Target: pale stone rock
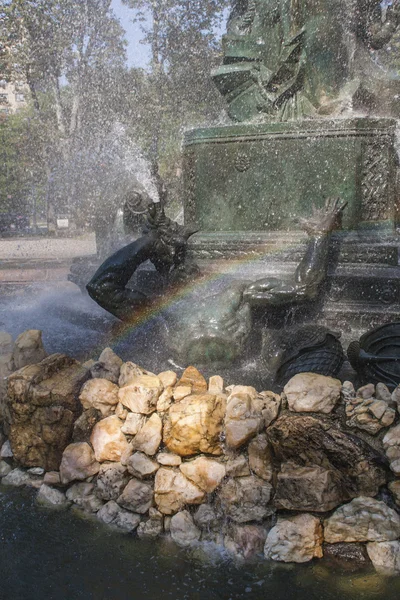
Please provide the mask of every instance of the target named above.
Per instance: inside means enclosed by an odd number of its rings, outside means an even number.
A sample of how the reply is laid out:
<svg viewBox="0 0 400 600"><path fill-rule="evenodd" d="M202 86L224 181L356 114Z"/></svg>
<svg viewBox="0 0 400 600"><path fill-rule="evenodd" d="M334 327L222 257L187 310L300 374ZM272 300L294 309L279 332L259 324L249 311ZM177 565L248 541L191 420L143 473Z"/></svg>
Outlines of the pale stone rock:
<svg viewBox="0 0 400 600"><path fill-rule="evenodd" d="M47 354L43 346L42 337L42 332L39 330L27 330L20 334L17 338L14 344L12 361L13 359L14 369L18 370L27 365L40 363L47 355Z"/></svg>
<svg viewBox="0 0 400 600"><path fill-rule="evenodd" d="M392 482L387 485L394 496L397 505L400 506L400 480L396 480Z"/></svg>
<svg viewBox="0 0 400 600"><path fill-rule="evenodd" d="M124 435L121 430L123 423L119 418L114 415L105 418L97 423L94 428L90 439L96 458L99 462L110 461L115 462L119 462L123 453L128 448L128 443Z"/></svg>
<svg viewBox="0 0 400 600"><path fill-rule="evenodd" d="M165 533L169 533L170 531L170 525L172 517L170 516L165 516L164 519L164 529Z"/></svg>
<svg viewBox="0 0 400 600"><path fill-rule="evenodd" d="M147 415L155 411L156 409L158 399L163 390L163 386L160 379L156 376L142 375L132 380L129 385L120 388L119 393L119 399L121 403L134 413L139 413Z"/></svg>
<svg viewBox="0 0 400 600"><path fill-rule="evenodd" d="M386 402L386 404L391 405L395 405L395 404L392 399L392 396L388 388L384 383L380 382L376 385L375 391L375 395L377 399Z"/></svg>
<svg viewBox="0 0 400 600"><path fill-rule="evenodd" d="M0 455L1 458L11 458L14 456L11 447L10 442L8 439L2 446L1 448Z"/></svg>
<svg viewBox="0 0 400 600"><path fill-rule="evenodd" d="M173 389L170 385L164 389L157 402L157 412L166 412L170 407L173 401Z"/></svg>
<svg viewBox="0 0 400 600"><path fill-rule="evenodd" d="M96 495L104 501L115 500L121 495L129 480L129 476L126 467L119 463L108 463L101 465L96 482Z"/></svg>
<svg viewBox="0 0 400 600"><path fill-rule="evenodd" d="M251 471L261 478L269 482L272 480L273 471L271 451L267 437L265 434L260 434L249 443L248 450L249 464Z"/></svg>
<svg viewBox="0 0 400 600"><path fill-rule="evenodd" d="M269 531L265 544L264 554L267 559L278 561L302 563L307 562L315 558L321 558L323 555L322 547L323 537L322 527L319 519L309 514L302 514L291 517L283 518L278 518L277 524Z"/></svg>
<svg viewBox="0 0 400 600"><path fill-rule="evenodd" d="M274 503L277 508L290 510L324 512L331 510L339 505L348 498L343 497L343 491L338 483L335 471L315 465L309 466L301 466L290 461L281 465L281 470L278 474L276 491L274 499Z"/></svg>
<svg viewBox="0 0 400 600"><path fill-rule="evenodd" d="M353 383L349 381L345 381L342 385L341 394L345 402L348 402L356 397L356 394L355 389Z"/></svg>
<svg viewBox="0 0 400 600"><path fill-rule="evenodd" d="M158 378L160 379L162 383L164 388L171 387L175 386L175 385L177 381L177 376L175 372L170 370L166 371L165 371L158 374Z"/></svg>
<svg viewBox="0 0 400 600"><path fill-rule="evenodd" d="M120 463L124 466L126 466L127 462L130 457L134 452L134 450L132 446L132 443L129 443L128 446L121 456Z"/></svg>
<svg viewBox="0 0 400 600"><path fill-rule="evenodd" d="M155 539L159 537L163 532L163 524L162 520L152 518L142 522L138 525L137 532L138 537L143 539Z"/></svg>
<svg viewBox="0 0 400 600"><path fill-rule="evenodd" d="M115 501L111 500L100 509L97 514L97 518L107 524L116 527L121 530L127 532L132 532L137 528L140 522L140 515L128 511L121 508Z"/></svg>
<svg viewBox="0 0 400 600"><path fill-rule="evenodd" d="M243 477L251 475L251 471L250 470L248 461L244 455L240 455L236 457L229 459L226 464L226 475L230 477Z"/></svg>
<svg viewBox="0 0 400 600"><path fill-rule="evenodd" d="M362 398L365 399L372 398L375 394L375 388L374 384L371 383L358 388L357 392L357 396Z"/></svg>
<svg viewBox="0 0 400 600"><path fill-rule="evenodd" d="M11 353L13 348L13 341L12 336L8 333L4 331L0 331L0 355L3 355Z"/></svg>
<svg viewBox="0 0 400 600"><path fill-rule="evenodd" d="M192 387L190 386L183 386L181 385L176 387L173 391L173 397L176 402L180 401L184 398L188 396L192 393Z"/></svg>
<svg viewBox="0 0 400 600"><path fill-rule="evenodd" d="M182 461L181 457L175 454L170 453L166 453L160 452L161 453L157 454L156 459L158 463L164 466L179 466L182 462Z"/></svg>
<svg viewBox="0 0 400 600"><path fill-rule="evenodd" d="M400 386L398 386L392 393L391 395L393 404L397 405L398 412L400 413Z"/></svg>
<svg viewBox="0 0 400 600"><path fill-rule="evenodd" d="M200 504L204 501L205 495L204 491L199 488L185 477L179 470L164 468L160 468L157 472L155 478L155 501L159 511L164 514L170 515L176 513L186 505L196 504Z"/></svg>
<svg viewBox="0 0 400 600"><path fill-rule="evenodd" d="M318 412L328 414L333 410L340 398L341 388L341 382L337 379L313 373L299 373L290 379L284 388L284 393L287 399L289 409L296 412Z"/></svg>
<svg viewBox="0 0 400 600"><path fill-rule="evenodd" d="M143 514L147 512L153 503L153 487L149 484L134 478L130 480L117 501L120 506L136 513Z"/></svg>
<svg viewBox="0 0 400 600"><path fill-rule="evenodd" d="M190 386L194 394L195 393L202 393L207 391L207 383L203 375L193 366L188 366L184 371L178 383L178 386Z"/></svg>
<svg viewBox="0 0 400 600"><path fill-rule="evenodd" d="M262 525L250 524L233 524L231 528L229 537L225 539L225 547L237 557L241 558L248 559L258 554L263 552L264 546L266 541L267 533L266 529Z"/></svg>
<svg viewBox="0 0 400 600"><path fill-rule="evenodd" d="M391 471L392 470L396 475L400 475L400 424L396 425L398 426L393 427L387 432L382 441L387 457L389 458Z"/></svg>
<svg viewBox="0 0 400 600"><path fill-rule="evenodd" d="M346 542L383 542L395 540L400 537L400 516L392 509L387 506L384 502L365 497L359 497L347 504L338 508L332 516L325 521L325 541L329 543Z"/></svg>
<svg viewBox="0 0 400 600"><path fill-rule="evenodd" d="M222 377L218 375L214 375L209 378L208 387L208 389L209 393L214 394L223 394L224 392L224 381Z"/></svg>
<svg viewBox="0 0 400 600"><path fill-rule="evenodd" d="M89 477L98 473L100 466L91 447L85 442L78 442L69 445L63 452L60 468L60 473L61 483L66 484L75 480L84 480Z"/></svg>
<svg viewBox="0 0 400 600"><path fill-rule="evenodd" d="M226 443L229 448L238 448L245 444L261 430L263 423L261 412L254 409L252 402L257 396L254 397L253 388L249 388L245 386L235 386L228 398L227 403L225 421L225 429Z"/></svg>
<svg viewBox="0 0 400 600"><path fill-rule="evenodd" d="M274 513L274 508L269 504L272 492L272 486L263 480L255 476L228 479L221 487L218 492L218 498L223 514L230 518L234 521L240 523L251 521L259 521Z"/></svg>
<svg viewBox="0 0 400 600"><path fill-rule="evenodd" d="M115 407L118 403L118 395L119 389L117 385L106 379L102 378L97 378L89 380L85 383L81 391L79 398L84 409L94 408L99 409L103 417L111 415Z"/></svg>
<svg viewBox="0 0 400 600"><path fill-rule="evenodd" d="M197 526L203 529L209 530L221 526L221 518L217 513L215 507L209 504L201 504L194 514L194 520Z"/></svg>
<svg viewBox="0 0 400 600"><path fill-rule="evenodd" d="M0 463L0 477L4 477L6 476L13 470L11 466L5 461L1 460Z"/></svg>
<svg viewBox="0 0 400 600"><path fill-rule="evenodd" d="M125 421L129 413L129 411L122 405L119 401L115 408L115 415L120 419L124 421Z"/></svg>
<svg viewBox="0 0 400 600"><path fill-rule="evenodd" d="M184 511L179 512L172 517L170 525L170 530L171 536L175 543L182 547L187 547L192 545L199 541L201 532L195 524L191 515L188 511L184 510Z"/></svg>
<svg viewBox="0 0 400 600"><path fill-rule="evenodd" d="M102 352L97 362L91 367L90 371L93 378L99 378L106 379L116 384L118 383L119 379L121 366L123 365L123 361L117 356L111 348L105 348Z"/></svg>
<svg viewBox="0 0 400 600"><path fill-rule="evenodd" d="M128 385L139 377L145 374L143 369L137 365L129 361L121 365L120 370L120 374L118 384L120 388L124 387Z"/></svg>
<svg viewBox="0 0 400 600"><path fill-rule="evenodd" d="M140 452L135 452L127 461L127 467L130 474L141 479L154 475L159 468L159 464L144 454Z"/></svg>
<svg viewBox="0 0 400 600"><path fill-rule="evenodd" d="M132 441L132 449L143 452L151 457L156 454L160 445L162 437L162 422L157 413L154 413L146 422Z"/></svg>
<svg viewBox="0 0 400 600"><path fill-rule="evenodd" d="M67 499L64 493L59 490L52 488L45 484L42 484L40 488L36 498L37 502L47 507L58 508L64 508L69 507L70 503Z"/></svg>
<svg viewBox="0 0 400 600"><path fill-rule="evenodd" d="M220 439L221 434L226 402L222 397L209 394L194 394L171 406L165 420L163 441L169 450L181 456L189 456L200 453L218 455L222 454Z"/></svg>
<svg viewBox="0 0 400 600"><path fill-rule="evenodd" d="M392 424L396 415L395 411L389 407L386 401L373 398L364 399L359 396L345 400L346 404L345 412L348 419L346 423L347 426L361 429L372 435L376 434L383 428Z"/></svg>
<svg viewBox="0 0 400 600"><path fill-rule="evenodd" d="M27 471L31 476L38 477L44 476L45 472L45 471L43 468L39 467L31 467L33 468L29 468Z"/></svg>
<svg viewBox="0 0 400 600"><path fill-rule="evenodd" d="M253 407L258 406L264 420L264 426L267 428L270 424L274 422L278 416L281 408L282 402L281 396L270 391L262 391L258 396L253 402Z"/></svg>
<svg viewBox="0 0 400 600"><path fill-rule="evenodd" d="M30 478L27 472L19 468L15 468L9 472L6 476L2 478L1 482L3 485L7 485L17 487L19 487L30 484Z"/></svg>
<svg viewBox="0 0 400 600"><path fill-rule="evenodd" d="M44 483L50 486L59 486L61 483L60 473L57 471L51 471L44 474Z"/></svg>
<svg viewBox="0 0 400 600"><path fill-rule="evenodd" d="M203 457L199 457L189 462L186 462L180 465L181 472L190 480L201 489L207 493L212 493L219 485L225 476L225 466L215 460Z"/></svg>
<svg viewBox="0 0 400 600"><path fill-rule="evenodd" d="M400 575L400 541L379 542L371 542L367 544L367 549L368 555L378 573L389 576Z"/></svg>
<svg viewBox="0 0 400 600"><path fill-rule="evenodd" d="M140 430L146 422L146 418L144 415L137 413L133 413L129 412L126 417L125 423L122 425L121 430L124 434L129 435L136 435Z"/></svg>
<svg viewBox="0 0 400 600"><path fill-rule="evenodd" d="M93 483L84 482L80 482L72 485L66 492L66 498L72 502L76 503L80 499L88 496L93 493L95 487Z"/></svg>

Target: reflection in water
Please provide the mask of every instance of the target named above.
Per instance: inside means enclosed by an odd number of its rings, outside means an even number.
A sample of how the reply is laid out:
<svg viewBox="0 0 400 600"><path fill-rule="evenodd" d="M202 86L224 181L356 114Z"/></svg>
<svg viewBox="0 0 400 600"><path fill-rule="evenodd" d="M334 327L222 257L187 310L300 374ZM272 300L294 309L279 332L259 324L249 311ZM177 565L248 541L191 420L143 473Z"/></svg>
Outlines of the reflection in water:
<svg viewBox="0 0 400 600"><path fill-rule="evenodd" d="M321 561L300 565L259 562L244 565L233 563L215 549L184 551L167 541L147 542L134 537L113 532L95 520L80 518L72 512L51 511L35 505L33 491L26 489L0 488L0 561L2 568L0 583L0 598L18 600L129 600L163 600L168 597L177 600L336 600L340 597L344 600L398 600L400 591L400 578L387 579L378 575L370 568L350 573Z"/></svg>

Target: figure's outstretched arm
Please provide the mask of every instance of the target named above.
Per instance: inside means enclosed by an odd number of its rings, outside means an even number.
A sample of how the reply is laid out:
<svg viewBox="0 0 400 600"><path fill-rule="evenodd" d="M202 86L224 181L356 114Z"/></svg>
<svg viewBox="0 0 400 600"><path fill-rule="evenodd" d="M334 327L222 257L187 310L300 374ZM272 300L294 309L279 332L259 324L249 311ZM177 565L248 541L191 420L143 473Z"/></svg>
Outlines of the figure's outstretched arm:
<svg viewBox="0 0 400 600"><path fill-rule="evenodd" d="M327 274L330 233L336 226L342 212L346 205L338 199L328 199L323 209L314 209L313 216L308 219L299 219L301 226L310 235L310 240L305 255L297 268L293 278L288 281L281 280L277 278L270 278L259 280L249 286L244 293L244 298L252 304L276 306L308 300L313 300L318 296L321 286Z"/></svg>

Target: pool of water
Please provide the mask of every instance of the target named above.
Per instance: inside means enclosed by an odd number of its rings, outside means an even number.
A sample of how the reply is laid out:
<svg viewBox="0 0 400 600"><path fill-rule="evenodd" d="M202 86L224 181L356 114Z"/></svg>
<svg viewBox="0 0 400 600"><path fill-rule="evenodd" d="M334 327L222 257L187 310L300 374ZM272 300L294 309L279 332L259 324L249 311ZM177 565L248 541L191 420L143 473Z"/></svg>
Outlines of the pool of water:
<svg viewBox="0 0 400 600"><path fill-rule="evenodd" d="M183 550L166 540L148 542L112 531L93 519L85 519L70 511L62 512L49 510L36 505L32 490L0 487L0 566L0 600L160 600L170 598L174 600L298 600L397 600L400 596L400 578L385 578L375 573L371 567L355 570L351 564L346 569L322 560L303 565L289 565L259 561L249 564L237 564L228 559L214 548Z"/></svg>

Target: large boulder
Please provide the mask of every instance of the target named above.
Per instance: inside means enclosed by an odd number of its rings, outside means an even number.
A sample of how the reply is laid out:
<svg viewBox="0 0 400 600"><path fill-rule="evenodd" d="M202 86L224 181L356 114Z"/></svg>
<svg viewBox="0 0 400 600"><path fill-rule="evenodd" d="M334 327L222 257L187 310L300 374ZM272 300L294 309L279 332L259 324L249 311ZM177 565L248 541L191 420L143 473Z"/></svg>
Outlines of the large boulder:
<svg viewBox="0 0 400 600"><path fill-rule="evenodd" d="M68 445L63 454L60 466L60 478L62 483L66 484L76 480L82 481L98 473L100 469L100 465L97 461L93 451L89 444L85 442L79 442Z"/></svg>
<svg viewBox="0 0 400 600"><path fill-rule="evenodd" d="M172 405L165 419L163 441L169 450L181 456L189 456L201 453L217 455L223 454L220 439L225 411L226 402L223 397L205 393L190 395L178 403Z"/></svg>
<svg viewBox="0 0 400 600"><path fill-rule="evenodd" d="M218 500L223 513L232 520L238 523L242 523L252 521L260 521L275 512L273 507L270 503L272 491L272 486L265 481L255 476L232 478L223 483L218 492Z"/></svg>
<svg viewBox="0 0 400 600"><path fill-rule="evenodd" d="M315 490L316 494L312 510L318 510L318 495L324 495L328 506L341 503L361 495L374 497L386 480L385 457L362 440L342 430L332 421L326 418L286 413L279 417L277 421L267 429L267 435L275 456L276 464L289 462L307 469L318 467L324 470L324 483L319 483L319 491ZM308 498L291 497L291 510L302 510L312 500L303 480L302 486ZM304 471L302 477L316 477L316 472ZM282 481L287 487L289 481L283 472ZM299 478L296 477L296 489L300 484ZM281 499L288 494L281 492ZM292 473L295 467L291 465L290 469Z"/></svg>
<svg viewBox="0 0 400 600"><path fill-rule="evenodd" d="M94 450L96 458L99 462L109 461L116 462L120 461L123 454L129 447L128 441L121 430L123 423L117 416L113 415L106 418L98 422L94 428L90 440Z"/></svg>
<svg viewBox="0 0 400 600"><path fill-rule="evenodd" d="M185 477L179 470L167 468L160 468L157 472L155 478L155 501L160 512L167 515L171 515L179 511L187 505L200 504L205 500L205 492Z"/></svg>
<svg viewBox="0 0 400 600"><path fill-rule="evenodd" d="M327 414L331 412L336 405L340 398L341 388L341 382L337 379L313 373L299 373L290 379L284 388L284 393L287 399L289 409L296 412L318 412Z"/></svg>
<svg viewBox="0 0 400 600"><path fill-rule="evenodd" d="M361 497L355 499L351 502L337 509L324 523L325 531L325 541L329 543L348 542L383 542L397 540L400 536L400 515L383 502L371 498Z"/></svg>
<svg viewBox="0 0 400 600"><path fill-rule="evenodd" d="M103 417L110 416L118 403L118 393L119 389L117 385L106 379L102 378L96 378L88 381L84 384L79 397L84 409L94 408L100 410Z"/></svg>
<svg viewBox="0 0 400 600"><path fill-rule="evenodd" d="M40 466L47 470L58 470L63 451L71 440L74 422L82 410L78 397L80 388L88 375L86 370L77 361L62 354L54 354L44 359L41 363L24 367L10 376L8 384L8 401L9 437L15 460L20 464L26 467Z"/></svg>
<svg viewBox="0 0 400 600"><path fill-rule="evenodd" d="M277 523L270 531L267 537L264 549L265 558L277 561L302 563L307 562L315 558L321 558L323 554L322 548L323 536L322 527L319 519L309 514L303 514L290 517L279 517Z"/></svg>

